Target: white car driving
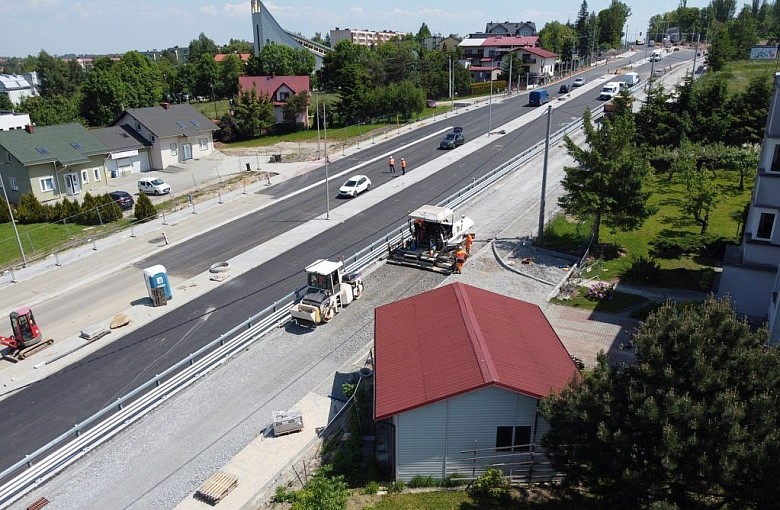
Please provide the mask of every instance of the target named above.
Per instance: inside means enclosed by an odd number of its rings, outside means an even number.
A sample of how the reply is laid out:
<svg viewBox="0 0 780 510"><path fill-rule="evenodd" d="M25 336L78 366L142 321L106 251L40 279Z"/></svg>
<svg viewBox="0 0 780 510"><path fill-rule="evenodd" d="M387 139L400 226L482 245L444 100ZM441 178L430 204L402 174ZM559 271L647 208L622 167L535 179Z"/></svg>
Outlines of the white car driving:
<svg viewBox="0 0 780 510"><path fill-rule="evenodd" d="M575 78L572 84L573 87L579 87L584 85L585 83L585 79L580 77L581 78Z"/></svg>
<svg viewBox="0 0 780 510"><path fill-rule="evenodd" d="M356 175L349 178L339 189L339 196L353 198L362 192L370 190L371 186L371 181L366 175Z"/></svg>

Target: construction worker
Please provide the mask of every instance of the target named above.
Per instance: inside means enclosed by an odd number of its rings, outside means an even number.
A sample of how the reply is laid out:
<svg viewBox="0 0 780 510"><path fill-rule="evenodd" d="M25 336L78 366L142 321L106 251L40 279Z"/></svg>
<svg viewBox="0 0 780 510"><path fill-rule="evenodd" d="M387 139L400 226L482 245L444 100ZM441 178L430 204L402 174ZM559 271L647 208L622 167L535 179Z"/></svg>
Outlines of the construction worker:
<svg viewBox="0 0 780 510"><path fill-rule="evenodd" d="M395 161L393 156L391 155L389 159L389 166L390 172L391 174L395 173Z"/></svg>
<svg viewBox="0 0 780 510"><path fill-rule="evenodd" d="M406 162L404 158L402 157L400 162L401 162L402 175L405 175L406 166Z"/></svg>
<svg viewBox="0 0 780 510"><path fill-rule="evenodd" d="M457 274L461 274L463 266L465 262L468 255L466 251L462 248L459 248L455 255L456 270L455 273Z"/></svg>
<svg viewBox="0 0 780 510"><path fill-rule="evenodd" d="M467 254L470 254L471 246L472 248L473 238L473 234L469 233L468 233L465 240L465 247Z"/></svg>

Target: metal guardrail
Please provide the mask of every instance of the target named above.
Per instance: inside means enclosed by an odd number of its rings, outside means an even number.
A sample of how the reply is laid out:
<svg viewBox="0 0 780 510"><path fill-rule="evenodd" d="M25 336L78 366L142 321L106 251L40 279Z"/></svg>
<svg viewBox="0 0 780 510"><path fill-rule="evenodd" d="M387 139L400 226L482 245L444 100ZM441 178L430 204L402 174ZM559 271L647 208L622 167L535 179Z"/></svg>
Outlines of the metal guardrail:
<svg viewBox="0 0 780 510"><path fill-rule="evenodd" d="M133 390L84 420L0 473L0 481L17 474L0 486L0 509L6 508L30 491L41 485L101 444L133 424L166 400L184 389L271 331L279 324L289 319L289 309L300 297L301 291L306 287L301 287L251 317ZM531 147L437 204L456 208L467 203L504 176L518 168L544 149L544 140ZM388 254L387 245L402 242L411 234L404 223L344 260L345 272L360 271L381 260ZM555 143L568 134L582 128L582 119L578 119L551 135L550 143ZM603 106L593 110L593 119L603 114Z"/></svg>

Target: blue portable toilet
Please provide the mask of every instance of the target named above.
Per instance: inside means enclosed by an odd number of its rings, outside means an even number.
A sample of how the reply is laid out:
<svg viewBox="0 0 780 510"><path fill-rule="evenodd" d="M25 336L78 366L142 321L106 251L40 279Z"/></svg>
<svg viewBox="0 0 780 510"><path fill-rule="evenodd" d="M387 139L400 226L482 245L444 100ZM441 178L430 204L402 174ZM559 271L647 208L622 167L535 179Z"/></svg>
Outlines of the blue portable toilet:
<svg viewBox="0 0 780 510"><path fill-rule="evenodd" d="M172 299L172 292L168 276L164 265L156 265L148 268L144 269L144 276L149 296L156 305L166 304L168 300ZM160 302L159 296L164 296L166 302Z"/></svg>

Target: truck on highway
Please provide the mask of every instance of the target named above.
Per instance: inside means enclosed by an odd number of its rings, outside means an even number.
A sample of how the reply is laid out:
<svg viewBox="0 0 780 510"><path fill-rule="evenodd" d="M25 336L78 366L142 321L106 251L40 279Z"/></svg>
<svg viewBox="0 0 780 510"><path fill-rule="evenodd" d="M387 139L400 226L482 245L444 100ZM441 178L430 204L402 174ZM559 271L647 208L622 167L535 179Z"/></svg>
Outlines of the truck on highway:
<svg viewBox="0 0 780 510"><path fill-rule="evenodd" d="M623 83L629 88L633 87L640 82L639 73L631 71L619 76L618 80Z"/></svg>
<svg viewBox="0 0 780 510"><path fill-rule="evenodd" d="M612 99L619 93L621 86L621 82L607 82L603 87L598 98L599 100L603 100L607 101Z"/></svg>
<svg viewBox="0 0 780 510"><path fill-rule="evenodd" d="M390 244L388 263L421 268L444 274L450 274L456 270L456 260L457 252L463 248L469 235L473 239L474 221L463 215L457 220L453 210L445 207L426 205L410 213L408 219L409 230L411 237L403 240L396 245Z"/></svg>

